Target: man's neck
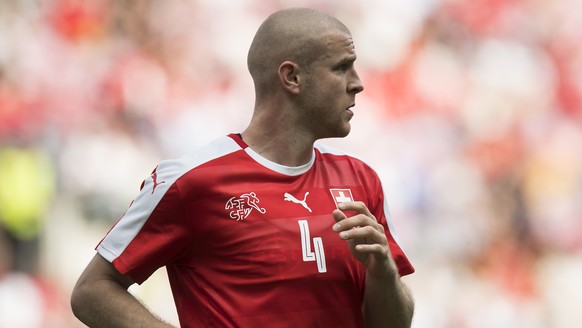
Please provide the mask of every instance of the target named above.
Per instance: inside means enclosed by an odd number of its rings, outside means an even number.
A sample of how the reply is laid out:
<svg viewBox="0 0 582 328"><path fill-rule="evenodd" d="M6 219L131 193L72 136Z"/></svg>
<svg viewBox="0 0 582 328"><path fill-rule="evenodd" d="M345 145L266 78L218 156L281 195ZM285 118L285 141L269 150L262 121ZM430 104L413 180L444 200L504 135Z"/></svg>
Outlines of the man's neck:
<svg viewBox="0 0 582 328"><path fill-rule="evenodd" d="M242 137L246 144L254 151L263 157L271 161L282 165L294 167L308 163L312 159L314 140L295 130L281 127L276 127L275 124L267 125L253 124L252 121L248 128L242 133Z"/></svg>

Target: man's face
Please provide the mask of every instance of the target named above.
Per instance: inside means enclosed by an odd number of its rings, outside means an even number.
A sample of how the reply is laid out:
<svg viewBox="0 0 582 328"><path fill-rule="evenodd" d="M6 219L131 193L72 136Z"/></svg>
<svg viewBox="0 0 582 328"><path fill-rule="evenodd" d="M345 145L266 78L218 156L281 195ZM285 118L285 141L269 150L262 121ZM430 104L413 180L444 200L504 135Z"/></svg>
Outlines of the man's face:
<svg viewBox="0 0 582 328"><path fill-rule="evenodd" d="M352 38L349 33L339 30L334 30L322 38L326 49L320 58L311 64L306 76L305 87L301 91L303 95L302 106L304 110L305 123L315 135L316 139L332 137L344 137L350 132L350 120L354 114L350 109L355 103L355 95L363 90L363 85L359 78L354 66L356 55Z"/></svg>

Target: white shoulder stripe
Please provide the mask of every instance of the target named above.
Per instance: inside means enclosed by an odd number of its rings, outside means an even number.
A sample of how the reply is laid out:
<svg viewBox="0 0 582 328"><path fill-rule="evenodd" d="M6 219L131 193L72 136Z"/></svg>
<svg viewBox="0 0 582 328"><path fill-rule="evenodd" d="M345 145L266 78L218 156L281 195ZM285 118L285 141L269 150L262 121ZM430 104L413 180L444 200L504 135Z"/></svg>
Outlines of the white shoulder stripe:
<svg viewBox="0 0 582 328"><path fill-rule="evenodd" d="M386 220L389 231L392 236L398 245L402 248L399 239L397 235L395 226L391 215L387 198L388 198L386 193L384 190L383 185L382 188L384 195L384 202L383 207ZM381 181L380 184L382 184Z"/></svg>
<svg viewBox="0 0 582 328"><path fill-rule="evenodd" d="M234 140L227 136L224 136L201 148L191 154L178 159L161 161L153 174L144 181L144 186L136 198L122 218L111 230L98 246L97 251L105 258L111 262L121 254L129 244L133 240L170 187L182 176L189 171L209 161L226 155L241 149L241 148Z"/></svg>

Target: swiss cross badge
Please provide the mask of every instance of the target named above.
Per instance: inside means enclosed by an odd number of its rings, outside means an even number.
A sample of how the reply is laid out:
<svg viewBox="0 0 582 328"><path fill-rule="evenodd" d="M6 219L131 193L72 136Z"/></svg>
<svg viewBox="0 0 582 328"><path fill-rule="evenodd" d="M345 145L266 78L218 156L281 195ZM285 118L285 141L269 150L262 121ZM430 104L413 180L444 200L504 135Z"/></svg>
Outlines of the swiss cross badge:
<svg viewBox="0 0 582 328"><path fill-rule="evenodd" d="M354 201L352 193L350 189L329 189L331 193L333 199L336 205L336 208L340 203L347 202L352 202Z"/></svg>

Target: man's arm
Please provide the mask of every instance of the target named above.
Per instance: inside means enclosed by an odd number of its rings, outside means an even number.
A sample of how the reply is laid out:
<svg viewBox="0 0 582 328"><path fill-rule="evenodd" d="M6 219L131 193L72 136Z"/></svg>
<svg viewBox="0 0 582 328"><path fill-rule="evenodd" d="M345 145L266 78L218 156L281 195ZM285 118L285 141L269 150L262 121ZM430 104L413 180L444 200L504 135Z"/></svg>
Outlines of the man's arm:
<svg viewBox="0 0 582 328"><path fill-rule="evenodd" d="M128 276L121 275L114 266L97 253L80 277L75 286L71 298L71 304L73 312L77 318L90 327L173 327L163 322L152 314L144 305L128 292L127 288L133 284L133 280Z"/></svg>
<svg viewBox="0 0 582 328"><path fill-rule="evenodd" d="M337 223L333 226L333 230L339 233L340 238L346 240L353 256L366 266L366 287L363 308L365 320L367 327L410 327L414 310L414 303L410 290L400 279L396 265L392 257L384 231L384 227L376 221L375 217L370 213L363 202L348 202L339 204L339 210L334 210L333 215ZM351 211L357 214L348 218L343 211Z"/></svg>
<svg viewBox="0 0 582 328"><path fill-rule="evenodd" d="M366 286L364 303L364 313L367 327L410 327L412 320L414 309L414 302L410 290L401 280L397 272L390 274L385 277L374 277L368 272L366 279Z"/></svg>

